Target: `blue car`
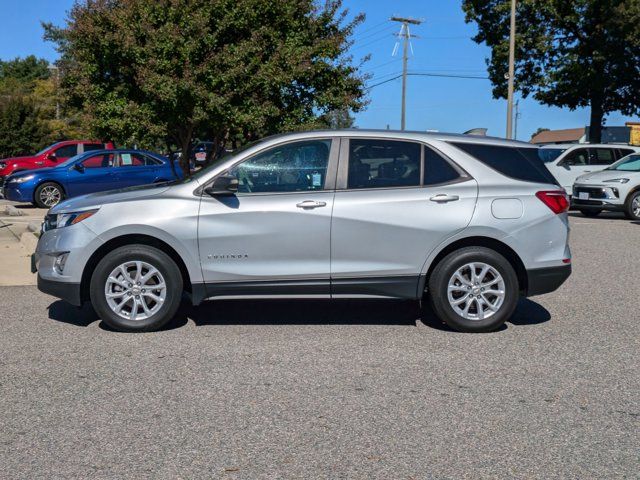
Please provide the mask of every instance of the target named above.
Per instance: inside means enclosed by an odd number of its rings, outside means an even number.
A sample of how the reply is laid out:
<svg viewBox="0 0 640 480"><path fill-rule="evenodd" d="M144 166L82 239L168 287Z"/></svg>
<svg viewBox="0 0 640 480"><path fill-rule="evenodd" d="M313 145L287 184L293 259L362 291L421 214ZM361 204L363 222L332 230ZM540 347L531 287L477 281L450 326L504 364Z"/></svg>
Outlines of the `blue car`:
<svg viewBox="0 0 640 480"><path fill-rule="evenodd" d="M176 163L174 172L168 159L148 151L132 150L101 150L88 152L75 156L55 167L15 173L7 177L4 187L4 198L14 201L32 203L42 208L50 208L64 199L91 193L140 185L170 181L182 177L182 172Z"/></svg>

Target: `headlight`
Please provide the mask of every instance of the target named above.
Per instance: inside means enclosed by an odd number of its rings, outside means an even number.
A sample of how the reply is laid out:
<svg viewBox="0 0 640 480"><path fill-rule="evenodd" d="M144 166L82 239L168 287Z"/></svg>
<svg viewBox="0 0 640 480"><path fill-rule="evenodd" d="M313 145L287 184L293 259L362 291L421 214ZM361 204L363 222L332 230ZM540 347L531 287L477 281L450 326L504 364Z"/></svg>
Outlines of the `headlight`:
<svg viewBox="0 0 640 480"><path fill-rule="evenodd" d="M28 175L26 176L20 177L11 179L10 177L9 182L11 183L23 183L27 181L32 180L34 177L34 175Z"/></svg>
<svg viewBox="0 0 640 480"><path fill-rule="evenodd" d="M43 231L46 231L54 229L67 227L81 222L94 215L99 209L90 210L77 212L63 213L55 215L53 213L46 216L43 226Z"/></svg>
<svg viewBox="0 0 640 480"><path fill-rule="evenodd" d="M604 180L605 183L619 183L624 184L629 182L629 179L627 178L615 178L617 179L612 179Z"/></svg>

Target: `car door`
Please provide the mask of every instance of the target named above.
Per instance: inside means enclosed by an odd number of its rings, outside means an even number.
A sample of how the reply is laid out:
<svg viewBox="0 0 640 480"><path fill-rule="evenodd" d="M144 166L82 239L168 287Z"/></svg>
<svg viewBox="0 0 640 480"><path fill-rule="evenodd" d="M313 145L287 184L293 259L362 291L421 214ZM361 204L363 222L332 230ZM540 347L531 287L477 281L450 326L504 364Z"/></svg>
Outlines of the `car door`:
<svg viewBox="0 0 640 480"><path fill-rule="evenodd" d="M74 196L103 191L114 189L118 187L117 180L114 171L115 154L111 153L107 154L101 153L83 159L69 167L67 178L67 192L69 196Z"/></svg>
<svg viewBox="0 0 640 480"><path fill-rule="evenodd" d="M330 138L317 138L288 142L269 147L235 164L226 174L239 179L238 193L230 196L218 196L202 195L199 219L199 253L208 296L233 295L252 295L297 294L330 295L330 230L338 150L337 141Z"/></svg>
<svg viewBox="0 0 640 480"><path fill-rule="evenodd" d="M115 170L119 187L127 187L152 183L158 179L159 162L154 160L147 156L138 152L121 152L119 155L119 161Z"/></svg>
<svg viewBox="0 0 640 480"><path fill-rule="evenodd" d="M429 253L446 239L465 228L471 220L477 199L477 183L452 162L431 147L417 142L372 138L353 138L342 140L338 175L331 230L331 271L333 296L369 295L416 298L420 273Z"/></svg>
<svg viewBox="0 0 640 480"><path fill-rule="evenodd" d="M588 148L584 147L580 147L571 150L563 155L553 164L547 164L548 168L568 194L571 194L573 185L577 177L594 169L590 164L590 153Z"/></svg>

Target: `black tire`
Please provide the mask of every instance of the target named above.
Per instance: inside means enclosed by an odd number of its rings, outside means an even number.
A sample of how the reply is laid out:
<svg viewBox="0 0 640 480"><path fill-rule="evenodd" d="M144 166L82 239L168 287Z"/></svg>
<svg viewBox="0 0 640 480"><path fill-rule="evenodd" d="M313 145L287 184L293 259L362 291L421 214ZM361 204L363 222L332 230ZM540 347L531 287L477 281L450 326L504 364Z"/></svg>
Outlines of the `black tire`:
<svg viewBox="0 0 640 480"><path fill-rule="evenodd" d="M517 305L519 297L519 283L514 269L507 259L495 251L484 247L466 247L449 254L440 261L433 270L428 282L428 295L431 306L435 314L451 328L461 332L489 332L495 330L511 317ZM448 296L449 281L457 270L466 265L474 262L481 262L494 268L500 275L504 282L504 298L497 311L487 318L474 320L465 318L454 310L449 301ZM473 309L478 310L477 301Z"/></svg>
<svg viewBox="0 0 640 480"><path fill-rule="evenodd" d="M580 210L581 214L585 216L586 217L592 218L596 217L602 213L602 210L597 210L584 209Z"/></svg>
<svg viewBox="0 0 640 480"><path fill-rule="evenodd" d="M174 317L180 305L183 289L183 282L181 273L175 262L164 252L151 246L135 244L118 248L110 252L98 263L91 277L90 292L91 302L95 310L103 321L112 328L119 331L134 332L154 331L161 328ZM166 285L166 291L164 301L159 304L159 309L147 318L132 320L121 316L110 307L106 297L105 289L109 275L119 266L128 262L135 262L137 261L147 263L159 271ZM127 298L132 298L130 288ZM139 292L135 299L141 296ZM135 311L139 311L137 305ZM132 307L127 306L130 311Z"/></svg>
<svg viewBox="0 0 640 480"><path fill-rule="evenodd" d="M640 203L640 191L637 191L630 194L627 198L625 205L624 212L626 217L631 220L640 220L640 215L636 215L634 212L634 202L639 201Z"/></svg>
<svg viewBox="0 0 640 480"><path fill-rule="evenodd" d="M53 182L44 182L37 187L34 194L34 203L40 208L50 208L56 205L64 199L64 190L60 184ZM44 199L43 191L51 191L51 189L58 191L58 200L54 202L48 201Z"/></svg>

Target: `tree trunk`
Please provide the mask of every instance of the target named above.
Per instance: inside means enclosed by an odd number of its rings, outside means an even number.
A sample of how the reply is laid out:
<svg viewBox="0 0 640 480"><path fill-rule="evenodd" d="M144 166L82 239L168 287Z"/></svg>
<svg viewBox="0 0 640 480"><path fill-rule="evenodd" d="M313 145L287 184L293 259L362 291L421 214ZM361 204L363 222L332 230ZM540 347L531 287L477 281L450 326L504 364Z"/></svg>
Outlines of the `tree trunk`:
<svg viewBox="0 0 640 480"><path fill-rule="evenodd" d="M193 128L194 127L190 126L180 131L178 135L181 149L180 166L182 170L183 174L185 178L190 176L191 172L189 159L191 151L191 147Z"/></svg>
<svg viewBox="0 0 640 480"><path fill-rule="evenodd" d="M590 115L589 136L589 143L601 143L602 139L602 127L604 115L602 100L598 98L591 99L591 111Z"/></svg>

